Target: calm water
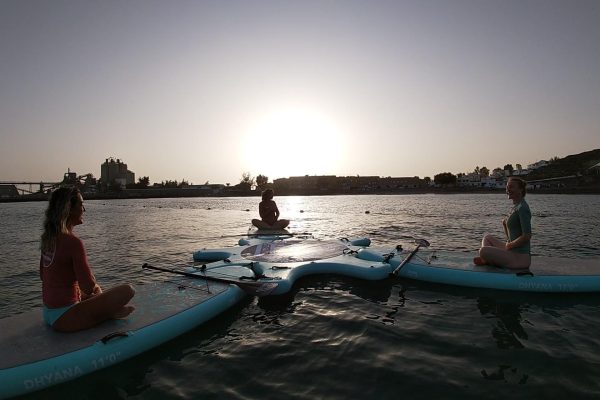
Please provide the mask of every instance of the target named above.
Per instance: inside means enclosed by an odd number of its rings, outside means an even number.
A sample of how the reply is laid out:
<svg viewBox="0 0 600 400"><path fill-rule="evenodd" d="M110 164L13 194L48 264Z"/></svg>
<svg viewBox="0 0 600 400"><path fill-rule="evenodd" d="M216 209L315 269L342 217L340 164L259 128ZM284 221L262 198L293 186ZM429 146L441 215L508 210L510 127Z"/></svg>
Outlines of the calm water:
<svg viewBox="0 0 600 400"><path fill-rule="evenodd" d="M530 295L452 287L399 280L372 283L332 275L301 279L288 296L265 299L251 298L199 328L137 358L79 380L38 393L29 398L105 399L110 398L232 398L243 399L454 398L597 398L600 394L600 295ZM258 198L187 199L87 201L85 223L75 230L86 244L90 262L100 283L105 287L124 281L135 283L158 278L141 270L143 262L172 266L190 263L193 250L234 245L257 213ZM500 220L511 206L503 194L455 195L292 197L276 197L282 216L293 219L291 231L311 232L318 238L369 236L377 246L408 244L401 236L407 234L427 238L435 248L475 252L483 232L502 234ZM40 203L0 204L0 319L40 305L40 283L37 270L42 219L46 204ZM529 195L534 227L533 252L537 255L600 259L600 196L552 195Z"/></svg>

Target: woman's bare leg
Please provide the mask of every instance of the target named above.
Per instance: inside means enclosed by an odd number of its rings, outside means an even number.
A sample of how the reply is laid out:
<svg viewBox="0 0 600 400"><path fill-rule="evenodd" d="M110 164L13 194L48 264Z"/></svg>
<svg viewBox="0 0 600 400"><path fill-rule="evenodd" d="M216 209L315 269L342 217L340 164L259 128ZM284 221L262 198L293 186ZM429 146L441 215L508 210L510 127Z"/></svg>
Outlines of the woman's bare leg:
<svg viewBox="0 0 600 400"><path fill-rule="evenodd" d="M289 225L290 221L286 219L281 219L277 221L276 221L272 229L284 229Z"/></svg>
<svg viewBox="0 0 600 400"><path fill-rule="evenodd" d="M134 311L135 307L127 304L135 294L134 288L128 284L123 284L107 290L75 305L66 312L53 324L53 328L58 331L65 332L72 332L90 328L108 319L121 318L125 317Z"/></svg>
<svg viewBox="0 0 600 400"><path fill-rule="evenodd" d="M495 236L490 234L485 234L482 240L481 247L491 246L503 249L505 248L505 241L503 241Z"/></svg>
<svg viewBox="0 0 600 400"><path fill-rule="evenodd" d="M524 269L529 268L531 261L530 255L525 254L521 254L495 247L489 246L485 246L480 249L479 253L481 258L488 264L495 266L513 269Z"/></svg>
<svg viewBox="0 0 600 400"><path fill-rule="evenodd" d="M487 250L483 252L481 251L485 248L503 250L505 249L505 242L495 236L490 234L486 234L483 238L481 244L481 248L479 252L479 256L473 259L474 264L479 265L498 265L493 263L493 261L487 259L488 254Z"/></svg>
<svg viewBox="0 0 600 400"><path fill-rule="evenodd" d="M255 219L253 219L252 222L253 225L259 229L266 229L264 230L274 229L274 227L261 220Z"/></svg>

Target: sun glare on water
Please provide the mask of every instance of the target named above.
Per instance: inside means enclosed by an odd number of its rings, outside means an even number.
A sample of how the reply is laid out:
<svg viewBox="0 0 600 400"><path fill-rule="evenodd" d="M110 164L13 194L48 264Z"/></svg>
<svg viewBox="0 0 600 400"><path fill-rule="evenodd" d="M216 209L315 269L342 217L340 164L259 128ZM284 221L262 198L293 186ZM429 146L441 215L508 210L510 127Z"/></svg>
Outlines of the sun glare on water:
<svg viewBox="0 0 600 400"><path fill-rule="evenodd" d="M259 174L266 175L271 180L282 177L310 175L334 175L343 151L343 141L338 127L332 119L315 111L304 109L290 108L275 111L268 113L257 119L256 123L248 129L244 136L241 150L243 155L244 165L251 174L255 176Z"/></svg>

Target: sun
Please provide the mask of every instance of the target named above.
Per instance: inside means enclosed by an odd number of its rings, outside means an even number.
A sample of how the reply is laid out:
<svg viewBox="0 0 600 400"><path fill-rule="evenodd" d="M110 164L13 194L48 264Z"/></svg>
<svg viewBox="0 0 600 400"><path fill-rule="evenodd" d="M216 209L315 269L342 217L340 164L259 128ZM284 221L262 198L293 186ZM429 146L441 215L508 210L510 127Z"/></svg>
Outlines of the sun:
<svg viewBox="0 0 600 400"><path fill-rule="evenodd" d="M259 117L253 125L245 133L241 148L244 164L251 173L266 175L271 180L282 177L312 175L331 175L335 174L343 152L344 144L339 128L333 119L324 114L311 109L291 108L274 110Z"/></svg>

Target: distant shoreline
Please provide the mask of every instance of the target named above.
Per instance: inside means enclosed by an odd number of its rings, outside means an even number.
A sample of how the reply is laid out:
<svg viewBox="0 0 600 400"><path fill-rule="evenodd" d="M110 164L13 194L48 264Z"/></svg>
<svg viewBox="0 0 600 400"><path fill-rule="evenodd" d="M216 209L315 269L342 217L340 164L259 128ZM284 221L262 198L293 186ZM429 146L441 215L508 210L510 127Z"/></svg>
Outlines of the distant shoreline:
<svg viewBox="0 0 600 400"><path fill-rule="evenodd" d="M249 191L245 192L235 191L220 193L209 193L192 189L126 189L120 192L100 193L84 193L83 197L87 200L143 199L158 198L194 198L205 197L209 198L238 197L260 197L260 190ZM477 188L416 188L391 191L359 191L343 192L321 191L299 192L277 192L276 197L297 196L332 196L355 195L403 195L426 194L481 194L504 193L504 189ZM585 187L581 188L547 189L528 190L528 194L584 194L595 195L600 194L600 187ZM48 201L49 194L35 193L37 194L23 195L18 197L0 198L1 203L15 202Z"/></svg>

